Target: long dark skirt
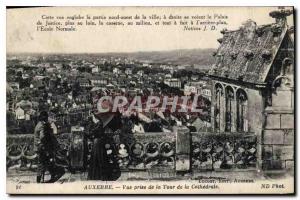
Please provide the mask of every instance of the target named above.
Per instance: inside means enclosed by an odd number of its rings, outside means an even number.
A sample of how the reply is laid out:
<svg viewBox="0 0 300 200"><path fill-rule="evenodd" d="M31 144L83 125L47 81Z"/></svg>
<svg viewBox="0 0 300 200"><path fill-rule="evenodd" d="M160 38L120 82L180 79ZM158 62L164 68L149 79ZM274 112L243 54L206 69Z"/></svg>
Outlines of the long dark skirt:
<svg viewBox="0 0 300 200"><path fill-rule="evenodd" d="M116 156L116 152L114 148L113 147L112 143L107 140L101 138L99 138L94 139L94 140L91 158L88 173L88 180L97 180L110 181L114 181L118 179L120 177L121 173L117 161L115 157ZM110 144L110 148L107 148L106 144ZM109 150L112 150L111 153L106 152Z"/></svg>

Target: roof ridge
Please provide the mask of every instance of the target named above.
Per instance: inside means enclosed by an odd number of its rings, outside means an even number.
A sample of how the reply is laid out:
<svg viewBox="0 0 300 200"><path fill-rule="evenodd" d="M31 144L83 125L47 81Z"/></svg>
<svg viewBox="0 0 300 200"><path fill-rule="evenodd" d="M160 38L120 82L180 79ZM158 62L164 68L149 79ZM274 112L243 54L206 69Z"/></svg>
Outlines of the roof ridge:
<svg viewBox="0 0 300 200"><path fill-rule="evenodd" d="M258 25L255 27L257 28L263 28L274 25L279 24L275 22L273 23ZM238 29L232 30L225 30L227 31L221 30L225 32L224 35L228 34L226 33L231 33L241 31L241 27L242 27L241 25ZM253 22L257 23L254 21L253 21Z"/></svg>

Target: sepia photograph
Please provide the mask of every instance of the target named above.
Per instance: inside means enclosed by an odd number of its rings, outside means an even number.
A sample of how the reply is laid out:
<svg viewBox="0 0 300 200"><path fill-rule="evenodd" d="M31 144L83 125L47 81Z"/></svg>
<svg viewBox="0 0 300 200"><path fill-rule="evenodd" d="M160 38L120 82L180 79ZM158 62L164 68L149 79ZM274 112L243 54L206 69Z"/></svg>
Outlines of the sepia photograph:
<svg viewBox="0 0 300 200"><path fill-rule="evenodd" d="M8 7L6 9L6 193L11 194L295 194L295 187L295 65L295 15L294 7L288 6L260 7L58 7Z"/></svg>

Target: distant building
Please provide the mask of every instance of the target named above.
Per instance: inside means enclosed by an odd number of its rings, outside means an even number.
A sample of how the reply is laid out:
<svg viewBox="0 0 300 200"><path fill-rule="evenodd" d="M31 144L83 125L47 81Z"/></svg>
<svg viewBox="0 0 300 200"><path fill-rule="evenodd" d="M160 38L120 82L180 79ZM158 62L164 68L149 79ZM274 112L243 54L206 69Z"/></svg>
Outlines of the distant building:
<svg viewBox="0 0 300 200"><path fill-rule="evenodd" d="M128 75L132 75L132 69L130 68L126 68L125 70L125 74Z"/></svg>
<svg viewBox="0 0 300 200"><path fill-rule="evenodd" d="M179 88L181 88L181 81L179 79L175 78L170 78L172 79L166 79L165 78L164 83L170 87Z"/></svg>
<svg viewBox="0 0 300 200"><path fill-rule="evenodd" d="M91 85L89 80L85 78L81 78L78 80L80 87L90 87Z"/></svg>
<svg viewBox="0 0 300 200"><path fill-rule="evenodd" d="M211 91L211 87L203 86L205 87L202 87L200 91L200 95L210 100L211 100L211 95L212 97Z"/></svg>
<svg viewBox="0 0 300 200"><path fill-rule="evenodd" d="M202 94L202 91L203 89L206 85L207 84L206 81L190 81L192 82L187 82L184 86L184 94L187 95L196 94L200 94L198 95Z"/></svg>
<svg viewBox="0 0 300 200"><path fill-rule="evenodd" d="M113 70L113 73L119 75L121 72L121 70L117 67L116 66Z"/></svg>
<svg viewBox="0 0 300 200"><path fill-rule="evenodd" d="M105 78L101 76L92 76L90 82L91 80L91 85L94 86L105 86L109 83L108 82L107 78Z"/></svg>
<svg viewBox="0 0 300 200"><path fill-rule="evenodd" d="M55 67L48 67L50 68L46 68L46 70L48 73L52 73L57 72L57 68Z"/></svg>
<svg viewBox="0 0 300 200"><path fill-rule="evenodd" d="M92 69L92 73L99 73L100 71L99 67L93 67Z"/></svg>
<svg viewBox="0 0 300 200"><path fill-rule="evenodd" d="M20 88L20 84L17 82L9 82L8 85L14 90L19 90Z"/></svg>
<svg viewBox="0 0 300 200"><path fill-rule="evenodd" d="M152 66L148 63L143 63L142 66L145 67L149 67Z"/></svg>
<svg viewBox="0 0 300 200"><path fill-rule="evenodd" d="M199 76L197 75L192 75L191 78L192 81L198 81L199 80Z"/></svg>
<svg viewBox="0 0 300 200"><path fill-rule="evenodd" d="M166 73L165 78L168 79L172 78L172 75L171 74L167 74Z"/></svg>
<svg viewBox="0 0 300 200"><path fill-rule="evenodd" d="M191 95L193 92L195 94L197 92L197 88L196 87L191 85L192 84L187 83L189 84L185 84L184 87L184 95Z"/></svg>
<svg viewBox="0 0 300 200"><path fill-rule="evenodd" d="M138 74L141 78L144 74L144 71L143 70L139 70L137 73L137 76Z"/></svg>
<svg viewBox="0 0 300 200"><path fill-rule="evenodd" d="M17 120L24 120L25 118L25 112L22 108L18 107L15 111L15 116Z"/></svg>

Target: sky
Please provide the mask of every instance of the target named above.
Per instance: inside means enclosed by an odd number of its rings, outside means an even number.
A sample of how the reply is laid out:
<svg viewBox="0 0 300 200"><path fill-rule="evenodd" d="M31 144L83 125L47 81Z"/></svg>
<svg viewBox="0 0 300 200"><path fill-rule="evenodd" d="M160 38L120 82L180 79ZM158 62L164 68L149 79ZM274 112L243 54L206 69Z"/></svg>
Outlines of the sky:
<svg viewBox="0 0 300 200"><path fill-rule="evenodd" d="M230 30L238 29L246 20L252 19L259 25L273 23L276 21L269 16L269 12L278 9L275 7L53 7L49 8L39 8L11 9L7 10L7 27L6 39L7 53L92 53L115 52L157 51L181 49L208 48L217 48L219 43L216 40L222 36L220 32L224 27ZM223 26L218 26L216 31L184 31L182 26L129 26L119 27L97 26L88 26L79 27L77 31L73 32L42 32L36 30L36 24L42 15L51 16L72 16L76 14L95 16L99 16L122 15L126 16L143 14L147 16L154 14L161 16L165 14L168 18L169 14L176 15L210 15L219 14L228 16L227 25ZM291 15L288 19L288 25L293 25L293 18Z"/></svg>

